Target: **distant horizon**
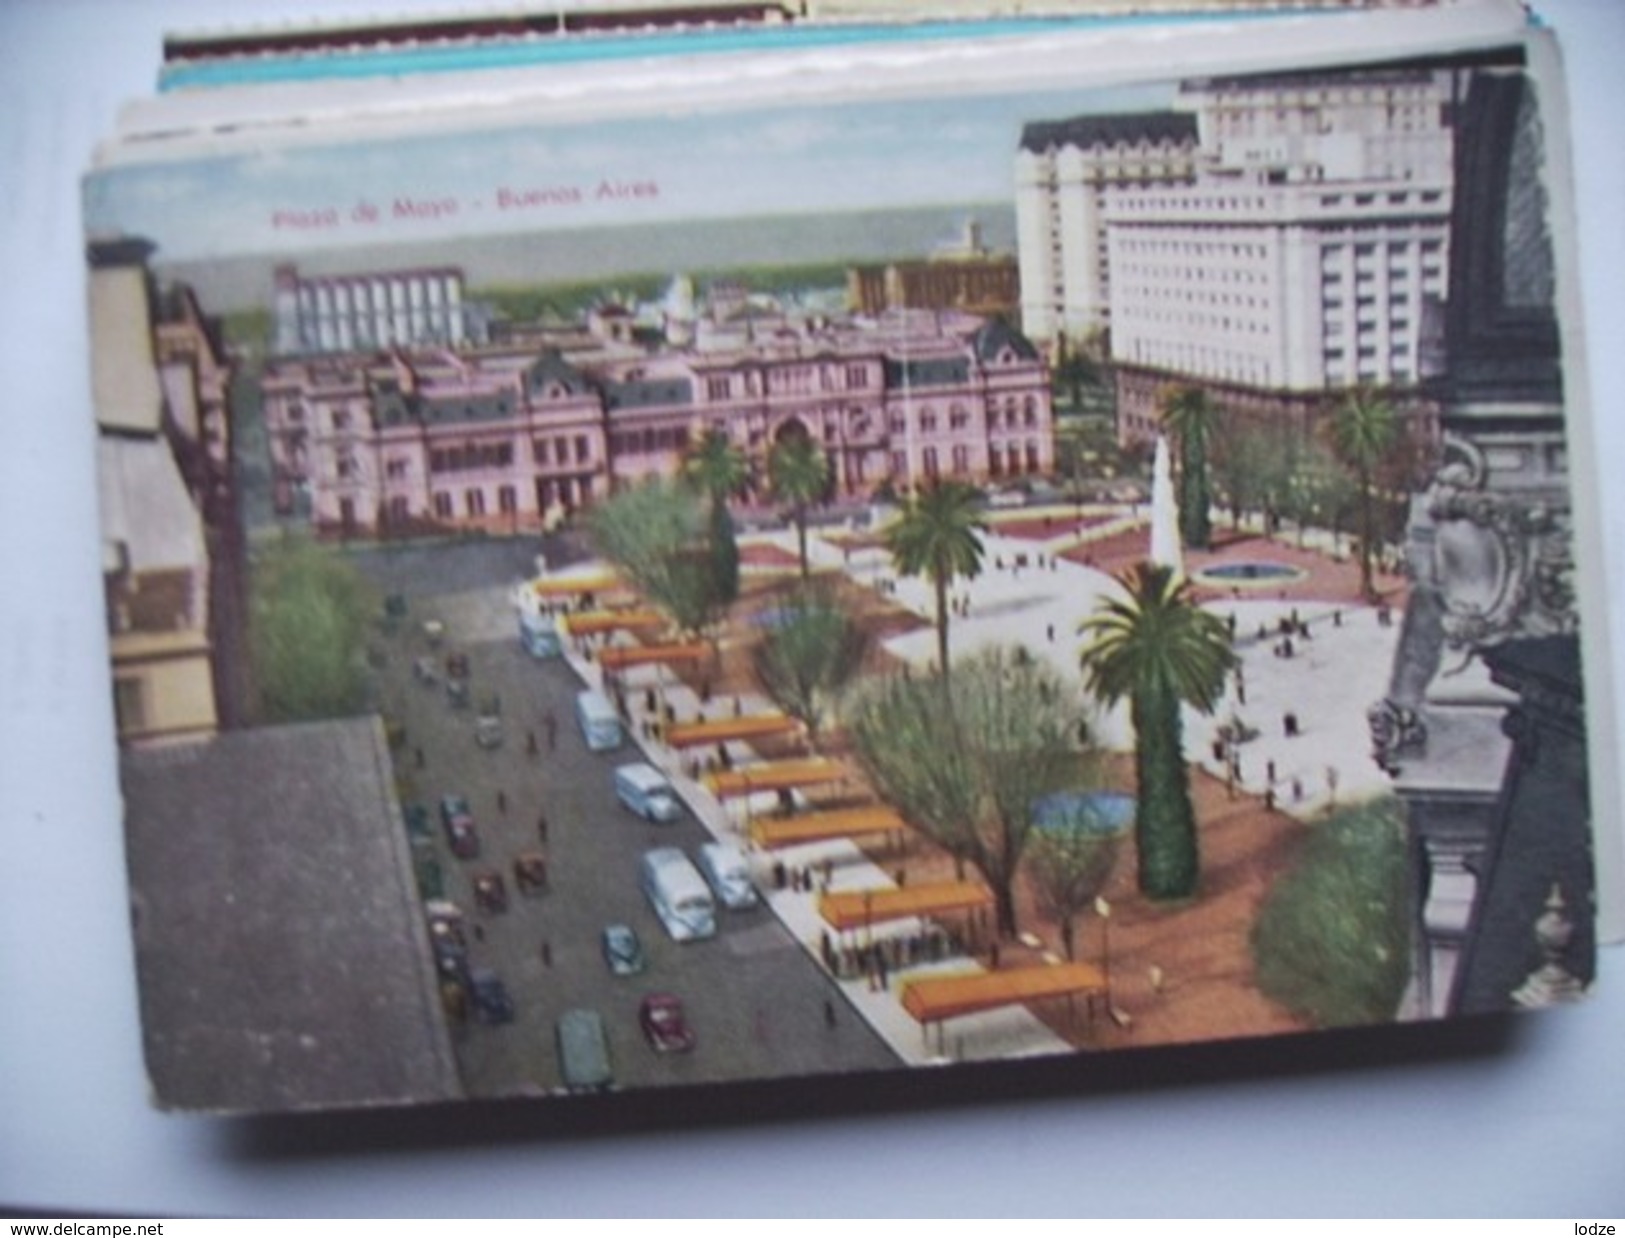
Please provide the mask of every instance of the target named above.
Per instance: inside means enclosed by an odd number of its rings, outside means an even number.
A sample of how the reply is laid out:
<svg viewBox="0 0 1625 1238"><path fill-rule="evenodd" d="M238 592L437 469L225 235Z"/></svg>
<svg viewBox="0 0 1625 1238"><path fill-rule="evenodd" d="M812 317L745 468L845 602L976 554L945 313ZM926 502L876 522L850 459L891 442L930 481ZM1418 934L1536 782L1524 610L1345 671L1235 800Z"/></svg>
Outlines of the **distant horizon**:
<svg viewBox="0 0 1625 1238"><path fill-rule="evenodd" d="M936 249L954 242L968 220L977 220L990 253L1015 255L1015 218L1013 202L983 201L909 207L753 215L653 223L626 223L524 233L471 234L434 240L248 253L219 258L168 260L158 251L152 265L160 278L184 282L196 291L206 312L214 314L270 309L272 271L287 263L310 275L355 275L377 271L450 266L462 269L467 290L535 288L600 280L609 286L619 279L827 263L864 264L925 259Z"/></svg>

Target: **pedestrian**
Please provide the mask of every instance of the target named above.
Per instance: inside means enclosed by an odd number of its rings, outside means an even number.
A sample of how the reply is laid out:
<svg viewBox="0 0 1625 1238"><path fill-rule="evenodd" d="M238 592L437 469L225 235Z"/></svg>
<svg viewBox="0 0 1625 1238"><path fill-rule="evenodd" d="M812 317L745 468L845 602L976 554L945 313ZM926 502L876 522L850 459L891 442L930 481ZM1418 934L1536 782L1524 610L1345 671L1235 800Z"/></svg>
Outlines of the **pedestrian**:
<svg viewBox="0 0 1625 1238"><path fill-rule="evenodd" d="M990 969L994 970L998 970L1000 965L1000 945L996 939L991 944L989 949Z"/></svg>
<svg viewBox="0 0 1625 1238"><path fill-rule="evenodd" d="M544 814L539 814L537 820L537 827L539 842L545 846L548 840L548 821Z"/></svg>
<svg viewBox="0 0 1625 1238"><path fill-rule="evenodd" d="M425 765L425 760L424 753L421 747L414 747L414 753L415 767L418 769L423 769Z"/></svg>
<svg viewBox="0 0 1625 1238"><path fill-rule="evenodd" d="M485 931L483 925L475 923L473 927L473 931L476 942L483 944L485 940Z"/></svg>
<svg viewBox="0 0 1625 1238"><path fill-rule="evenodd" d="M507 799L505 791L499 789L497 793L497 798L498 810L500 815L506 815L507 811Z"/></svg>
<svg viewBox="0 0 1625 1238"><path fill-rule="evenodd" d="M1276 796L1273 786L1266 788L1264 799L1264 805L1267 811L1274 811L1276 807Z"/></svg>
<svg viewBox="0 0 1625 1238"><path fill-rule="evenodd" d="M1284 715L1283 724L1284 731L1287 738L1296 738L1300 733L1299 719L1295 713L1290 711Z"/></svg>
<svg viewBox="0 0 1625 1238"><path fill-rule="evenodd" d="M548 749L551 753L556 748L557 720L553 712L549 710L544 719L544 725Z"/></svg>
<svg viewBox="0 0 1625 1238"><path fill-rule="evenodd" d="M1049 643L1054 643L1055 637L1055 628L1054 624L1047 624L1047 638Z"/></svg>
<svg viewBox="0 0 1625 1238"><path fill-rule="evenodd" d="M833 1003L828 997L823 1000L823 1014L825 1027L830 1030L834 1030L837 1025L836 1011Z"/></svg>
<svg viewBox="0 0 1625 1238"><path fill-rule="evenodd" d="M1236 687L1238 705L1246 706L1246 692L1245 681L1238 675Z"/></svg>
<svg viewBox="0 0 1625 1238"><path fill-rule="evenodd" d="M544 967L551 968L553 964L553 957L550 942L544 939L541 944L540 951L541 957Z"/></svg>
<svg viewBox="0 0 1625 1238"><path fill-rule="evenodd" d="M1266 763L1266 775L1268 784L1274 784L1277 777L1277 767L1274 759L1269 759Z"/></svg>
<svg viewBox="0 0 1625 1238"><path fill-rule="evenodd" d="M1294 802L1301 802L1303 798L1304 790L1301 778L1295 777L1291 780L1291 787L1292 797Z"/></svg>
<svg viewBox="0 0 1625 1238"><path fill-rule="evenodd" d="M534 757L538 754L538 747L536 737L534 730L527 730L526 735L526 745L527 755Z"/></svg>

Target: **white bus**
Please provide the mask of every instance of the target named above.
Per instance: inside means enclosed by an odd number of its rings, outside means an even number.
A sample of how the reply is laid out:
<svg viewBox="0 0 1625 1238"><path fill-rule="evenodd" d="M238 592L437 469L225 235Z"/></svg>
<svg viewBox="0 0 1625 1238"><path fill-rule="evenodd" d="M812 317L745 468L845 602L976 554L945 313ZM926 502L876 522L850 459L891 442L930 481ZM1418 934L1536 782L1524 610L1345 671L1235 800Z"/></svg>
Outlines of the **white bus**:
<svg viewBox="0 0 1625 1238"><path fill-rule="evenodd" d="M715 907L711 891L698 871L678 847L652 849L643 855L640 868L640 885L651 906L674 941L681 942L712 938L716 932Z"/></svg>
<svg viewBox="0 0 1625 1238"><path fill-rule="evenodd" d="M680 810L671 783L665 775L648 763L642 762L620 766L614 772L614 786L617 796L625 807L651 823L668 824L679 820Z"/></svg>
<svg viewBox="0 0 1625 1238"><path fill-rule="evenodd" d="M578 723L588 748L593 751L608 751L619 747L623 738L621 724L613 706L602 693L590 690L579 693L576 700L576 714Z"/></svg>

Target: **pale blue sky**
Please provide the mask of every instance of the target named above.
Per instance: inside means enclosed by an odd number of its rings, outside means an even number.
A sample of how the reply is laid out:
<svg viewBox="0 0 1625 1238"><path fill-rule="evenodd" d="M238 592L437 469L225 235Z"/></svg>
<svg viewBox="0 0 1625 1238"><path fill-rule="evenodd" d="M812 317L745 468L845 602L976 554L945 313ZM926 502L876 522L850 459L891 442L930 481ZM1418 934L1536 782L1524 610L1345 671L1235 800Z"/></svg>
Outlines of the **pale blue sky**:
<svg viewBox="0 0 1625 1238"><path fill-rule="evenodd" d="M226 254L427 240L446 235L902 206L1006 200L1012 195L1014 154L1023 123L1089 112L1136 110L1169 105L1172 86L1101 92L1080 91L732 111L559 126L525 126L326 147L290 147L230 158L119 168L92 176L85 185L86 226L92 234L120 232L148 237L171 262ZM439 219L392 217L395 199L456 200L456 213ZM597 196L603 181L654 183L657 195L616 200ZM275 212L317 212L336 211L337 222L315 227L275 226ZM550 203L525 209L498 209L500 190L550 194ZM379 208L378 219L358 223L353 209L364 201Z"/></svg>

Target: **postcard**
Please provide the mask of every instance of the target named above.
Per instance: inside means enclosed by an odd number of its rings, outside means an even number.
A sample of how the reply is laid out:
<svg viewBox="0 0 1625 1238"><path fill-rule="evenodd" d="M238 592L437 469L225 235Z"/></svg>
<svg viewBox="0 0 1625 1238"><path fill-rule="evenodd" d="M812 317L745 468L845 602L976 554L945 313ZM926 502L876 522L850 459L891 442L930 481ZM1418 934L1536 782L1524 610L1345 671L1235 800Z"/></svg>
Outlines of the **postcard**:
<svg viewBox="0 0 1625 1238"><path fill-rule="evenodd" d="M836 83L814 107L757 84L725 104L501 116L108 162L84 183L109 632L147 1065L157 1104L182 1110L269 1111L814 1079L1432 1020L1578 1000L1593 980L1598 898L1581 613L1598 588L1567 466L1579 408L1560 94L1550 43L1536 32L1497 45L1235 67L1194 57L1128 81L1006 73L969 91Z"/></svg>

